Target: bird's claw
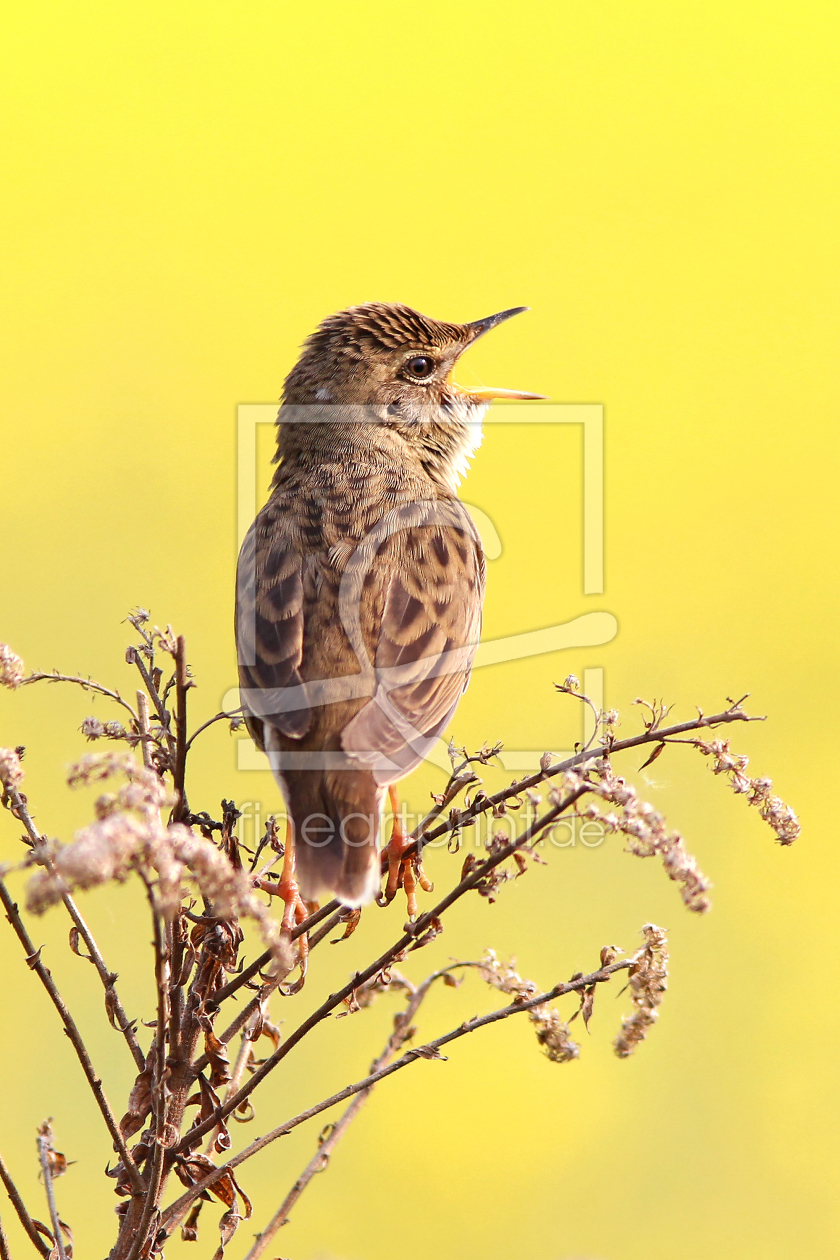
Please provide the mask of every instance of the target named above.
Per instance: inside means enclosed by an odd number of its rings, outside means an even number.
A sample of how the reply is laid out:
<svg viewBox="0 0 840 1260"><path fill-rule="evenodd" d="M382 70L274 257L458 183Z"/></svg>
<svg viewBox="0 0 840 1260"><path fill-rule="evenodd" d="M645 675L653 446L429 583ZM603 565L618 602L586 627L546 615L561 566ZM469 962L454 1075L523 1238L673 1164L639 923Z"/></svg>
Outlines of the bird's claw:
<svg viewBox="0 0 840 1260"><path fill-rule="evenodd" d="M380 904L387 905L393 900L400 888L404 889L406 896L408 917L412 921L417 917L418 909L416 891L418 886L428 893L434 889L424 870L421 855L417 850L413 839L405 834L399 815L395 812L390 840L384 851L388 863L386 883L380 897Z"/></svg>

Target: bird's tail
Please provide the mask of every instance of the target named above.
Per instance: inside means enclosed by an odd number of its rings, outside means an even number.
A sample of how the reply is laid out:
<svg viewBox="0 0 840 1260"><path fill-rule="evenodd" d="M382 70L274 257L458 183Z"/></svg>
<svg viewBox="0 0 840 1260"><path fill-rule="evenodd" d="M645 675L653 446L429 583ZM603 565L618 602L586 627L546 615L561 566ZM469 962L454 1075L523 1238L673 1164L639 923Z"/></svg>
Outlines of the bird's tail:
<svg viewBox="0 0 840 1260"><path fill-rule="evenodd" d="M379 835L383 792L367 771L337 770L301 772L289 786L289 807L294 836L296 876L301 895L306 900L321 900L326 893L335 896L346 905L356 907L372 902L380 886Z"/></svg>

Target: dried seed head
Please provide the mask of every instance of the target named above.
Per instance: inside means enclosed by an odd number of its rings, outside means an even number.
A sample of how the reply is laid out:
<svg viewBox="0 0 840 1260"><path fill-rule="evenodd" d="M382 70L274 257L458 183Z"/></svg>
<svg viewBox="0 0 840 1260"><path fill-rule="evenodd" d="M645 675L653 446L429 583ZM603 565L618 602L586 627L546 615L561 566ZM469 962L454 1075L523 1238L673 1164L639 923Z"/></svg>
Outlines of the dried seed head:
<svg viewBox="0 0 840 1260"><path fill-rule="evenodd" d="M675 831L669 831L664 817L650 804L641 800L632 786L627 784L623 778L614 775L608 762L604 761L600 767L601 780L592 786L593 792L618 808L600 817L609 832L620 832L626 836L628 850L641 858L659 855L669 877L679 885L682 898L687 908L696 913L706 913L711 904L708 894L712 885L699 869L693 856L687 852L681 835Z"/></svg>
<svg viewBox="0 0 840 1260"><path fill-rule="evenodd" d="M90 753L70 769L67 780L70 786L86 785L108 779L116 775L123 775L128 781L113 795L109 794L98 799L96 808L99 818L120 811L133 811L150 820L157 817L161 809L174 803L174 797L156 773L140 764L130 753Z"/></svg>
<svg viewBox="0 0 840 1260"><path fill-rule="evenodd" d="M163 837L163 847L170 846L171 855L165 854L165 862L176 861L180 863L185 877L191 875L203 895L213 904L214 912L219 917L245 916L254 920L263 942L273 954L278 964L288 970L290 960L286 944L281 938L278 924L268 909L258 897L250 878L243 870L234 868L226 854L210 842L178 824L172 824ZM170 866L165 875L171 887L174 879L174 868ZM152 859L153 864L159 871L157 850Z"/></svg>
<svg viewBox="0 0 840 1260"><path fill-rule="evenodd" d="M6 748L0 748L0 782L6 790L15 790L23 780L24 774L19 755L14 749Z"/></svg>
<svg viewBox="0 0 840 1260"><path fill-rule="evenodd" d="M528 1016L535 1029L538 1041L544 1047L547 1057L553 1062L568 1062L578 1058L580 1053L580 1046L571 1039L569 1027L562 1019L558 1011L553 1007L544 1004L532 1008Z"/></svg>
<svg viewBox="0 0 840 1260"><path fill-rule="evenodd" d="M570 1031L557 1010L545 1002L532 1008L528 1013L529 1020L534 1025L538 1041L545 1049L548 1058L554 1062L567 1062L579 1057L579 1046L570 1038ZM500 961L493 950L488 949L479 967L480 973L487 983L507 994L525 1000L536 995L539 990L534 982L523 978L516 972L513 962L505 964Z"/></svg>
<svg viewBox="0 0 840 1260"><path fill-rule="evenodd" d="M16 689L20 684L24 675L24 664L21 658L6 644L0 643L0 685L10 689Z"/></svg>
<svg viewBox="0 0 840 1260"><path fill-rule="evenodd" d="M658 1018L658 1009L667 988L668 972L668 949L665 931L652 924L647 924L641 929L645 939L645 945L634 955L629 972L628 986L635 1010L624 1021L614 1044L616 1054L620 1057L627 1057L632 1054L637 1044L646 1038L648 1031Z"/></svg>
<svg viewBox="0 0 840 1260"><path fill-rule="evenodd" d="M756 806L762 819L772 828L780 844L787 846L793 843L801 833L801 825L794 811L780 798L771 794L772 780L765 778L750 778L745 773L749 758L731 752L729 740L717 739L708 742L698 739L694 745L703 755L712 757L712 770L714 774L726 774L735 793L747 796L749 804Z"/></svg>

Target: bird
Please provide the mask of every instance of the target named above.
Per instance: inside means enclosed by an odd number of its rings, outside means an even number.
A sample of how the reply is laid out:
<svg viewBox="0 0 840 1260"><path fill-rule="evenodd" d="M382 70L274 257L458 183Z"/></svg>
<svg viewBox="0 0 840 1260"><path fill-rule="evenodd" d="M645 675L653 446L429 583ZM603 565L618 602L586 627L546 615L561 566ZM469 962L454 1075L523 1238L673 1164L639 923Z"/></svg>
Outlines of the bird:
<svg viewBox="0 0 840 1260"><path fill-rule="evenodd" d="M267 755L287 809L294 872L284 871L307 903L331 893L348 907L361 907L379 894L381 879L379 836L384 796L421 761L450 722L469 678L480 633L486 568L480 537L456 490L481 439L481 420L493 399L540 400L540 394L486 387L464 389L453 380L453 370L463 352L485 333L529 308L515 307L469 323L440 322L402 304L366 302L328 316L304 342L299 359L285 380L277 422L276 467L268 499L243 542L238 564L235 625L243 715L254 741Z"/></svg>

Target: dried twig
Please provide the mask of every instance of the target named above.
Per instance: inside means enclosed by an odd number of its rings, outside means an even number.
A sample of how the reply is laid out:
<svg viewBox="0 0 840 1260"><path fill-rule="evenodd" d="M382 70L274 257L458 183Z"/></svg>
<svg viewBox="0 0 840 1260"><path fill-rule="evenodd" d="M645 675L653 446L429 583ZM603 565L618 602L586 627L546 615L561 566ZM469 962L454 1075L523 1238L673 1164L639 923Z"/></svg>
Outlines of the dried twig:
<svg viewBox="0 0 840 1260"><path fill-rule="evenodd" d="M52 1135L49 1121L45 1121L38 1129L37 1145L39 1158L48 1206L57 1255L60 1260L67 1260L62 1228L54 1195L52 1165Z"/></svg>
<svg viewBox="0 0 840 1260"><path fill-rule="evenodd" d="M0 1158L0 1179L17 1214L22 1226L30 1240L42 1256L48 1256L49 1249L34 1224L33 1220L25 1206L18 1190L1 1155Z"/></svg>
<svg viewBox="0 0 840 1260"><path fill-rule="evenodd" d="M196 1197L214 1184L229 1171L238 1167L258 1152L306 1121L363 1090L368 1090L377 1083L419 1059L437 1058L442 1047L479 1029L553 1001L562 996L608 980L614 972L629 968L630 960L625 959L610 964L594 972L554 986L551 990L524 1001L517 1001L508 1006L464 1022L458 1027L418 1048L409 1051L396 1061L370 1073L359 1081L342 1089L259 1138L193 1186L164 1212L161 1219L161 1228L168 1235L180 1223L184 1214Z"/></svg>
<svg viewBox="0 0 840 1260"><path fill-rule="evenodd" d="M256 1236L256 1240L244 1260L256 1260L263 1255L270 1241L287 1221L291 1211L314 1176L325 1169L332 1152L374 1088L372 1084L357 1093L348 1107L337 1120L325 1130L319 1138L317 1150L265 1228ZM414 1033L411 1022L435 981L453 969L446 968L435 972L410 992L408 1003L394 1019L394 1029L383 1050L371 1066L371 1075L381 1071Z"/></svg>
<svg viewBox="0 0 840 1260"><path fill-rule="evenodd" d="M175 654L176 684L176 751L173 778L177 799L172 815L174 821L180 821L190 812L185 789L186 762L188 747L187 724L187 692L193 684L188 675L184 636L178 636Z"/></svg>
<svg viewBox="0 0 840 1260"><path fill-rule="evenodd" d="M262 1081L314 1027L324 1019L358 988L397 959L418 940L453 903L477 885L496 867L552 823L583 794L584 788L578 788L551 808L518 838L503 846L472 870L430 910L421 915L415 922L407 925L404 933L396 942L334 994L330 995L273 1053L231 1099L216 1109L212 1115L189 1130L173 1150L175 1155L185 1152L242 1103Z"/></svg>
<svg viewBox="0 0 840 1260"><path fill-rule="evenodd" d="M603 747L582 751L560 762L551 763L491 795L479 796L462 810L452 810L450 817L432 830L428 830L428 822L439 816L445 804L435 807L412 832L413 844L406 847L405 857L421 852L426 845L448 833L457 832L482 814L493 811L506 802L521 796L546 781L579 768L603 755ZM738 706L707 717L700 713L698 717L665 729L648 729L636 736L611 743L610 751L614 753L668 740L677 735L738 721L750 722L764 719L749 715ZM270 963L270 954L267 950L217 993L214 999L220 1003L232 995ZM340 903L334 899L320 907L316 914L303 921L292 933L292 939L308 931L327 916L340 910ZM447 786L447 792L456 780L454 774ZM446 803L458 794L455 790ZM383 869L388 862L383 859Z"/></svg>
<svg viewBox="0 0 840 1260"><path fill-rule="evenodd" d="M418 862L425 844L474 824L481 815L504 816L542 783L556 779L543 812L517 835L493 834L480 857L470 853L454 886L405 928L382 953L314 1008L283 1040L269 1018L269 1002L276 991L286 1003L303 983L283 984L292 964L288 946L296 939L314 948L347 919L346 908L331 900L281 937L257 891L276 896L282 889L269 873L282 849L273 839L271 860L258 868L261 846L247 872L235 834L236 806L224 800L222 821L190 811L187 798L187 752L203 729L234 714L218 714L187 734L187 692L192 685L183 636L147 625L149 615L140 609L129 617L141 640L126 653L140 674L136 714L117 692L78 677L54 674L29 677L73 682L119 702L133 715L133 731L83 723L88 738L121 738L142 749L143 769L132 754L87 757L70 778L88 783L120 772L126 785L96 801L97 821L61 848L38 832L19 787L23 774L18 750L0 749L0 795L26 829L30 852L24 865L42 865L30 882L29 906L38 911L62 899L73 923L70 946L93 963L106 991L107 1012L126 1040L138 1071L123 1124L137 1145L129 1152L75 1024L1 880L0 900L34 970L59 1012L122 1161L113 1172L123 1204L112 1260L144 1260L211 1193L226 1205L218 1257L250 1205L233 1172L274 1140L343 1101L351 1100L253 1246L247 1260L258 1260L375 1085L419 1058L437 1058L448 1043L518 1012L527 1012L549 1057L561 1063L579 1052L552 1000L578 991L581 1016L589 1022L595 988L620 969L628 969L635 1011L617 1039L619 1054L636 1044L655 1020L666 974L664 944L646 928L646 945L630 959L615 961L615 947L602 950L600 969L537 994L535 985L498 960L454 964L435 972L416 988L391 971L395 964L442 931L442 916L471 891L492 898L502 880L524 872L537 842L562 814L602 818L605 830L624 834L629 850L645 857L657 852L690 909L705 908L707 883L664 819L612 770L611 756L646 745L655 758L670 743L685 742L713 758L713 768L748 798L784 844L795 838L800 824L764 779L746 778L744 757L731 753L724 739L706 743L696 736L704 729L752 719L734 700L724 712L665 727L666 705L647 705L642 734L616 740L617 713L602 713L568 681L562 687L590 705L596 720L592 738L574 756L553 763L546 753L539 770L488 796L476 770L491 763L500 746L472 753L450 746L452 774L413 834L405 856ZM229 1147L228 1118L249 1118L252 1094L302 1040L332 1014L356 1011L391 982L407 987L410 996L385 1047L367 1075L264 1134L216 1168L211 1157ZM69 890L139 874L152 911L157 1020L148 1058L114 991L115 974L109 970ZM465 965L475 967L513 999L508 1007L468 1021L426 1045L405 1051L413 1016L435 978ZM242 914L255 919L268 949L245 967L238 963ZM22 1203L1 1160L0 1175L31 1239L42 1256L49 1250ZM14 688L24 679L22 661L6 648L0 650L0 684ZM254 991L220 1035L214 1029L222 1005L247 986ZM164 1187L174 1171L187 1189L161 1214ZM251 1050L262 1030L273 1040L272 1052L258 1063ZM167 680L155 660L159 651L174 658L175 670ZM244 1028L241 1047L231 1070L225 1047ZM65 1254L53 1198L54 1258ZM186 889L190 881L205 901L201 912ZM191 1127L184 1126L186 1108L199 1106ZM168 826L159 815L175 799ZM460 793L479 788L456 809ZM598 799L616 808L601 816ZM149 726L150 704L158 720Z"/></svg>
<svg viewBox="0 0 840 1260"><path fill-rule="evenodd" d="M70 893L63 893L62 900L78 933L88 950L88 958L95 967L105 989L110 1022L122 1033L137 1065L142 1071L144 1057L136 1038L133 1025L126 1014L115 988L117 975L108 968L93 936ZM8 788L7 793L8 803L13 816L23 823L34 851L47 868L51 867L47 838L38 831L30 814L26 798L16 788Z"/></svg>
<svg viewBox="0 0 840 1260"><path fill-rule="evenodd" d="M1 1219L0 1222L0 1260L12 1260L7 1237Z"/></svg>
<svg viewBox="0 0 840 1260"><path fill-rule="evenodd" d="M6 916L25 951L27 965L36 973L47 991L63 1023L115 1146L120 1155L133 1186L138 1190L142 1188L142 1178L129 1151L104 1092L101 1079L95 1071L80 1032L56 986L51 974L40 958L41 950L35 947L22 921L17 905L9 893L4 881L0 879L0 899L6 912Z"/></svg>
<svg viewBox="0 0 840 1260"><path fill-rule="evenodd" d="M122 706L136 720L137 715L131 705L124 700L118 691L110 689L91 679L78 675L70 675L62 674L57 671L48 672L34 671L22 679L19 685L24 686L40 681L53 682L64 682L78 685L85 690L105 696Z"/></svg>

